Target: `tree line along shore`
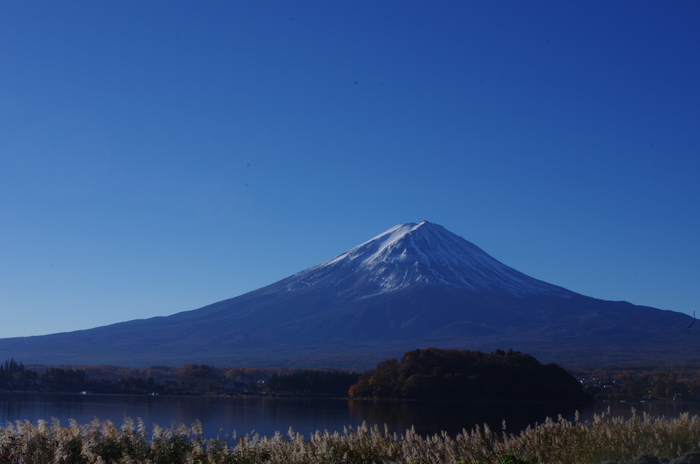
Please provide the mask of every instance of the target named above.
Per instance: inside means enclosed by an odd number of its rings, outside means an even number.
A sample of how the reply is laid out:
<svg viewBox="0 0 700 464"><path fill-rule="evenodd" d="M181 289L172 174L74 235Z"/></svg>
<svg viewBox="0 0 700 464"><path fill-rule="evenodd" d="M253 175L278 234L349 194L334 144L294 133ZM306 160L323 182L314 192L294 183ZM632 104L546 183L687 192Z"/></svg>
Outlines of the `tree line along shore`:
<svg viewBox="0 0 700 464"><path fill-rule="evenodd" d="M511 350L488 353L477 351L428 348L406 352L401 359L388 359L378 364L376 368L361 373L338 370L277 368L225 368L199 364L188 364L176 367L156 366L149 368L133 368L109 366L27 366L13 359L0 363L0 390L9 391L117 393L134 394L311 395L363 398L485 400L584 401L593 399L606 400L697 399L700 394L700 370L687 368L665 369L601 369L577 370L572 374L556 364L542 364L530 355Z"/></svg>

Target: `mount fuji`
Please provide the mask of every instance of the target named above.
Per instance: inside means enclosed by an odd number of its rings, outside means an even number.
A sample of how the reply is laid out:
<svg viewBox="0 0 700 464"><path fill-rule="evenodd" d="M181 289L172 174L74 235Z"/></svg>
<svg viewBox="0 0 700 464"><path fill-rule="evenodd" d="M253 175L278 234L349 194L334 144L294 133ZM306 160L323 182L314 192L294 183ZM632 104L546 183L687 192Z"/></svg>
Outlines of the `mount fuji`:
<svg viewBox="0 0 700 464"><path fill-rule="evenodd" d="M690 364L700 361L700 340L693 329L685 329L694 320L685 314L588 297L530 277L501 263L471 243L439 226L425 221L398 225L342 254L261 289L197 309L163 317L131 321L80 331L32 337L0 339L0 355L27 363L58 364L113 364L137 367L165 364L205 363L232 366L274 366L367 368L388 357L399 356L406 350L429 347L489 350L511 348L530 353L544 361L554 361L566 365Z"/></svg>

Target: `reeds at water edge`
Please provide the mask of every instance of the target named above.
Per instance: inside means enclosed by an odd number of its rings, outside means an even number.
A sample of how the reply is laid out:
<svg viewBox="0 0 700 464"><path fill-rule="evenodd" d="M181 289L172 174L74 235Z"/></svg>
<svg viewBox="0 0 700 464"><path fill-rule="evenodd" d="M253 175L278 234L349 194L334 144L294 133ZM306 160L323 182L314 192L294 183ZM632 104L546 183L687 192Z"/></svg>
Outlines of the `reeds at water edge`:
<svg viewBox="0 0 700 464"><path fill-rule="evenodd" d="M513 462L578 464L630 460L643 453L667 459L677 458L690 451L697 450L700 443L700 418L686 413L672 419L633 414L629 419L613 416L608 412L594 417L594 421L569 421L562 418L548 419L517 434L493 431L486 425L463 431L454 437L444 433L424 437L411 430L398 434L364 424L357 428L347 427L341 432L318 431L307 438L290 430L285 437L278 433L270 437L248 435L227 440L203 438L200 423L163 428L154 425L149 435L142 420L127 419L119 429L112 422L95 420L83 426L71 420L66 428L57 421L19 422L0 427L0 464L20 464L146 463L159 464L197 463L255 464L412 463L436 464Z"/></svg>

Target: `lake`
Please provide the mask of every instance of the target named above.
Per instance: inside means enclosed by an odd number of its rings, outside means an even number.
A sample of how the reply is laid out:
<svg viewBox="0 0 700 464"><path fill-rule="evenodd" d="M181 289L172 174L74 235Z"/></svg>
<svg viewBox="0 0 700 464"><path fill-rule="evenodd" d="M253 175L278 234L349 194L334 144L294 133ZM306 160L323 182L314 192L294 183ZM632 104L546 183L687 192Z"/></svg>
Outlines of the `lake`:
<svg viewBox="0 0 700 464"><path fill-rule="evenodd" d="M462 430L486 423L495 430L501 430L501 422L505 419L508 431L517 432L548 417L556 418L559 414L572 421L576 410L580 411L582 420L592 420L594 414L600 414L610 407L613 414L629 417L633 408L656 416L677 417L682 411L700 415L700 403L690 402L605 403L585 404L563 403L477 402L457 402L379 401L312 398L162 396L88 395L45 393L0 393L0 423L29 420L33 423L40 419L50 420L54 416L66 427L70 418L82 424L88 423L96 417L102 420L108 419L120 427L125 417L141 418L150 430L154 422L162 427L181 422L188 425L197 420L201 421L206 438L231 436L234 429L239 436L254 431L267 437L278 431L285 434L291 426L294 431L307 436L317 430L342 431L345 426L359 426L364 420L369 424L387 425L390 431L400 433L414 425L420 435L434 434L443 430L454 436Z"/></svg>

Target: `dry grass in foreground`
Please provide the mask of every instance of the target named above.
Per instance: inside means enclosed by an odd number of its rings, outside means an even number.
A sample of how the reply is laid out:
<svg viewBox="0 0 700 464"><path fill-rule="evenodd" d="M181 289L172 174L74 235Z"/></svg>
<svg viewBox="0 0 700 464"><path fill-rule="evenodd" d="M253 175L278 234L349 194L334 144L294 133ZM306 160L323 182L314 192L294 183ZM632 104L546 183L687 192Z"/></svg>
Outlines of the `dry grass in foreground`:
<svg viewBox="0 0 700 464"><path fill-rule="evenodd" d="M644 452L671 460L697 448L700 441L700 418L684 414L676 419L655 418L645 415L630 418L612 417L607 413L587 422L548 419L545 423L527 429L518 434L495 433L486 426L463 432L452 438L445 433L423 438L411 430L399 435L364 425L356 429L348 428L342 433L316 432L307 439L290 431L287 437L277 434L272 437L246 436L238 439L230 446L222 441L202 438L200 424L165 429L155 426L149 436L142 421L127 419L119 429L110 422L96 420L84 426L71 421L67 428L56 422L38 421L37 426L25 421L0 428L0 463L67 463L151 463L155 464L210 463L330 464L335 463L420 463L433 464L462 463L502 463L517 464L541 462L575 464L630 460Z"/></svg>

